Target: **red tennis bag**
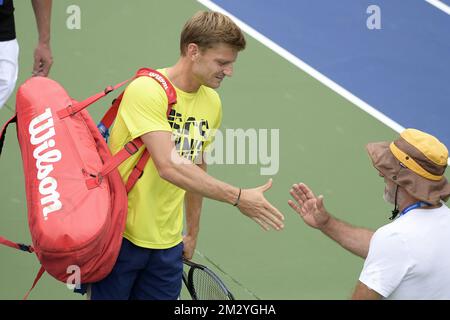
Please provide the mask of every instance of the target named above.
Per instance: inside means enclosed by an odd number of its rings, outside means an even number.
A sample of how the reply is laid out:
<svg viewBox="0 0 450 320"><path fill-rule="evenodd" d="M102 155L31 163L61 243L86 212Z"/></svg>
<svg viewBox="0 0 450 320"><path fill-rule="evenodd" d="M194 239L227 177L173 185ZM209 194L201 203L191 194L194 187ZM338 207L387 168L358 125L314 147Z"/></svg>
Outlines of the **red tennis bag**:
<svg viewBox="0 0 450 320"><path fill-rule="evenodd" d="M21 150L25 180L29 227L33 244L29 246L13 242L0 237L0 243L29 252L35 252L41 264L41 268L31 290L45 271L60 281L66 282L74 271L78 271L82 283L91 283L101 280L109 274L115 263L120 249L127 211L127 193L139 179L150 155L145 151L125 185L117 169L120 164L138 151L143 144L140 138L128 142L121 151L112 156L104 138L116 116L124 92L114 101L98 128L85 108L132 79L109 88L81 102L71 99L63 87L55 81L42 77L33 77L26 81L18 90L16 101L16 113L3 127L0 138L0 155L7 127L12 122L17 122L17 134ZM168 80L155 70L143 68L138 71L133 79L142 76L149 76L159 82L168 95L168 116L172 105L176 103L176 93Z"/></svg>

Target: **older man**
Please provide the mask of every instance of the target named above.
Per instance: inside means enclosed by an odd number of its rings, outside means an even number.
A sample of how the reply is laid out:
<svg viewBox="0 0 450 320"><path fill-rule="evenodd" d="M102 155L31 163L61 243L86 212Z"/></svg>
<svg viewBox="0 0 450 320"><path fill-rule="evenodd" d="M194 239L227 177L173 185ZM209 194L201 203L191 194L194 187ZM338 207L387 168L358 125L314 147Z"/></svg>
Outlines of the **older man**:
<svg viewBox="0 0 450 320"><path fill-rule="evenodd" d="M368 144L367 149L374 166L386 183L384 198L395 206L391 218L392 222L374 231L353 226L335 218L324 208L322 196L316 197L309 187L302 183L293 185L290 191L295 201L289 200L289 205L300 215L307 225L320 230L326 235L354 254L365 258L364 266L353 294L353 299L450 299L450 210L444 203L450 197L450 185L444 176L448 158L448 149L433 136L415 129L407 129L401 133L400 137L392 143L382 142Z"/></svg>

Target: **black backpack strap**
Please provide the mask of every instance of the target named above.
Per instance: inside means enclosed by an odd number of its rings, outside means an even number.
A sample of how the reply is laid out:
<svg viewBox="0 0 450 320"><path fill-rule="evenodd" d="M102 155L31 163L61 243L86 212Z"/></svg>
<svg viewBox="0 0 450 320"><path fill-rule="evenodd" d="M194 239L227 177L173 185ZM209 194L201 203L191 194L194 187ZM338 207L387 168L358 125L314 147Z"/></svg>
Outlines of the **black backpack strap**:
<svg viewBox="0 0 450 320"><path fill-rule="evenodd" d="M7 127L12 123L16 123L17 121L17 114L13 114L15 115L9 119L4 125L1 131L0 136L0 155L1 155L3 147L6 134Z"/></svg>

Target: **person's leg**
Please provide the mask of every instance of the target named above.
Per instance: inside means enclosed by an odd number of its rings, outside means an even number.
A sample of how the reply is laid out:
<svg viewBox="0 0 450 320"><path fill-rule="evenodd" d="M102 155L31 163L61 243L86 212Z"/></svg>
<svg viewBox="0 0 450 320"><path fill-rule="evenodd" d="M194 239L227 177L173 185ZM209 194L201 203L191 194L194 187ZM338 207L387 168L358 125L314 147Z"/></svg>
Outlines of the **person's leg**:
<svg viewBox="0 0 450 320"><path fill-rule="evenodd" d="M135 281L139 274L146 266L149 258L147 249L136 246L124 237L118 258L114 267L110 274L104 279L98 282L91 284L90 289L91 300L128 300Z"/></svg>
<svg viewBox="0 0 450 320"><path fill-rule="evenodd" d="M183 260L182 262L183 242L174 247L167 249L150 249L150 258L146 267L140 274L132 290L131 299L144 300L177 300L180 294L182 283Z"/></svg>
<svg viewBox="0 0 450 320"><path fill-rule="evenodd" d="M18 43L16 39L8 41L0 41L0 109L2 108L14 90L17 79L18 73L18 60L19 48Z"/></svg>

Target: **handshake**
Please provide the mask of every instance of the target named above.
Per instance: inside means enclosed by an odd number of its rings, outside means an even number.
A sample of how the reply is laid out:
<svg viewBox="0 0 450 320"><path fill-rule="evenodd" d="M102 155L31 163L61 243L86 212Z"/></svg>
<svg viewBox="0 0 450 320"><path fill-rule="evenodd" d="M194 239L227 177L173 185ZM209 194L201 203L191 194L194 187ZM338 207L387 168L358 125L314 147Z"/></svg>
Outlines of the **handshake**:
<svg viewBox="0 0 450 320"><path fill-rule="evenodd" d="M264 197L264 193L272 187L272 178L267 183L259 187L251 189L245 189L240 192L236 205L242 213L250 218L260 225L263 229L267 230L271 229L280 230L284 228L284 215ZM316 197L307 185L301 183L299 184L294 184L290 190L290 193L294 200L289 200L288 203L292 209L298 213L309 226L319 229L326 225L331 216L324 208L322 196Z"/></svg>

